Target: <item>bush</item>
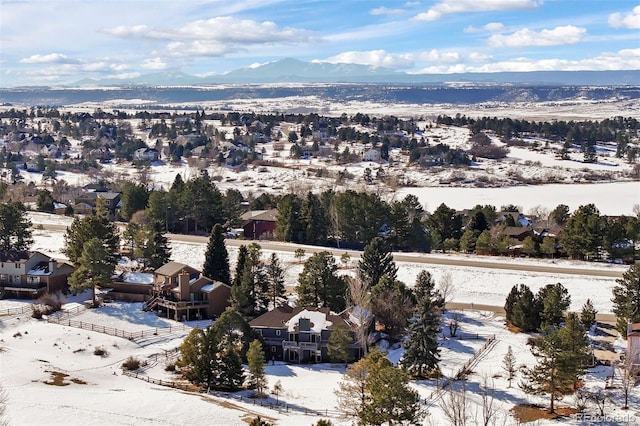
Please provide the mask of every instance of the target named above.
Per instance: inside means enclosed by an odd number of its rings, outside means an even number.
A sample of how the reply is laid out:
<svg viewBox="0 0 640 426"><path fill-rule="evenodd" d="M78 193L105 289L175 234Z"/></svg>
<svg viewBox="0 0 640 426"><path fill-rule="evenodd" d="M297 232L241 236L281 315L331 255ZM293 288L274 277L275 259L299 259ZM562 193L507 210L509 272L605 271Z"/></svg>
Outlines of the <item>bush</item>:
<svg viewBox="0 0 640 426"><path fill-rule="evenodd" d="M101 346L99 346L94 349L94 355L99 356L106 356L108 355L108 351L103 347Z"/></svg>
<svg viewBox="0 0 640 426"><path fill-rule="evenodd" d="M122 367L127 370L130 371L136 370L140 368L141 363L138 359L131 356L128 359L123 362Z"/></svg>
<svg viewBox="0 0 640 426"><path fill-rule="evenodd" d="M174 362L166 364L165 369L165 371L171 372L175 372L176 370L176 366Z"/></svg>

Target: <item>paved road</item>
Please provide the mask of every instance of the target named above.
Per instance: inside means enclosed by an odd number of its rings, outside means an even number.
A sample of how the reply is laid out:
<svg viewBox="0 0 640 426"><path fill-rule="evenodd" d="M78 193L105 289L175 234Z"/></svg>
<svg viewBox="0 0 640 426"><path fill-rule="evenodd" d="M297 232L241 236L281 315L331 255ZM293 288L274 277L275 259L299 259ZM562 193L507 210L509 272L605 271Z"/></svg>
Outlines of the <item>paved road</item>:
<svg viewBox="0 0 640 426"><path fill-rule="evenodd" d="M401 262L421 263L425 264L458 266L480 268L561 274L604 277L609 278L622 278L622 271L616 270L570 267L555 265L533 264L501 262L497 256L494 261L467 259L456 257L447 258L430 256L429 254L412 254L394 253L394 260ZM357 251L325 247L309 246L283 242L269 241L257 241L263 249L293 253L297 248L303 248L306 253L314 253L322 251L329 251L338 257L347 251L352 259L359 258L361 252ZM170 240L189 243L208 243L208 237L177 234L168 234ZM243 244L248 244L253 241L246 240L226 239L226 245L233 247L238 247Z"/></svg>
<svg viewBox="0 0 640 426"><path fill-rule="evenodd" d="M422 254L414 254L394 253L394 260L404 262L468 267L520 271L602 277L609 278L621 278L623 272L619 270L584 268L553 265L501 262L499 257L489 261L484 258L480 260L456 257L447 258ZM256 241L265 250L288 252L293 253L296 249L303 248L307 254L323 251L329 251L338 257L346 252L354 259L360 258L360 251L303 245L274 241L262 241ZM176 242L198 244L207 244L209 237L201 236L177 234L167 234L168 240ZM251 240L225 239L226 244L231 247L238 247L243 244L250 244ZM65 232L66 225L50 224L42 224L43 229Z"/></svg>

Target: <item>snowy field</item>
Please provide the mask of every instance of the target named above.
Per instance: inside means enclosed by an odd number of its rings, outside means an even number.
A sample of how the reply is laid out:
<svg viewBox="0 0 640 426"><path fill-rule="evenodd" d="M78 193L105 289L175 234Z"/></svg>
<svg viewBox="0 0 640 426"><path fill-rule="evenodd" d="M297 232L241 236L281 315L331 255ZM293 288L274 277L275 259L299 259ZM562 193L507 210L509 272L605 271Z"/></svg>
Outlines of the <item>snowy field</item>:
<svg viewBox="0 0 640 426"><path fill-rule="evenodd" d="M350 425L350 421L340 417L336 409L337 399L334 393L344 372L344 366L331 364L293 365L278 363L266 367L270 390L278 380L284 389L277 399L281 405L279 410L267 407L276 403L274 394L262 401L250 400L246 392L229 395L206 395L174 389L147 382L147 378L168 382L180 379L164 367L175 360L170 351L178 346L186 332L161 336L151 340L133 341L100 333L50 323L29 318L5 317L0 322L0 342L2 346L2 384L7 394L8 419L11 425L185 425L246 425L246 420L258 414L284 426L313 425L319 417L330 418L335 425ZM498 424L509 425L517 424L508 411L517 403L543 403L547 400L527 396L517 386L518 376L510 389L501 365L508 348L512 348L518 365L530 365L535 361L525 344L528 335L510 333L503 325L503 319L486 312L465 311L456 313L460 322L459 338L450 337L445 326L440 340L442 372L448 377L454 375L493 335L496 340L478 359L466 384L469 400L470 424L477 424L481 417L481 401L477 394L480 384L486 379L495 390L494 410ZM78 315L74 320L90 322L94 325L137 330L162 325L178 324L141 311L141 303L111 303L101 308ZM443 425L449 424L441 408L449 396L436 394L436 383L430 380L413 382L412 387L418 391L429 413L423 425ZM124 376L119 366L130 356L149 363L137 378ZM588 388L602 387L606 376L612 372L609 367L597 367L588 373L585 384ZM608 415L633 416L638 409L640 391L636 390L632 397L631 409L625 412L609 406ZM388 350L388 357L395 362L402 356L402 349ZM560 424L580 424L574 419L566 418ZM560 406L573 404L572 398L567 398ZM94 355L96 348L106 351L104 355ZM539 421L538 425L557 424ZM187 323L188 327L205 324ZM0 301L0 309L5 305L6 301Z"/></svg>

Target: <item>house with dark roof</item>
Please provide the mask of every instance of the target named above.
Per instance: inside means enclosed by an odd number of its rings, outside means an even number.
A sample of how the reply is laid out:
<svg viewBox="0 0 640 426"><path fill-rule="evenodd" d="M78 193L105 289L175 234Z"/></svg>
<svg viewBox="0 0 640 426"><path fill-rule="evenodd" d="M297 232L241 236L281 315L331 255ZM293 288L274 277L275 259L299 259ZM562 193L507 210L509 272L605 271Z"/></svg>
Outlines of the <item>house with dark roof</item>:
<svg viewBox="0 0 640 426"><path fill-rule="evenodd" d="M97 199L100 198L104 199L106 208L110 218L115 218L117 215L121 206L121 193L117 192L110 192L88 191L75 197L73 207L74 214L83 214L87 215L92 213L94 208L95 208Z"/></svg>
<svg viewBox="0 0 640 426"><path fill-rule="evenodd" d="M10 250L0 252L0 297L25 297L36 298L46 293L54 293L68 290L68 278L74 271L73 266L63 262L59 262L45 254L35 251L31 252L23 251Z"/></svg>
<svg viewBox="0 0 640 426"><path fill-rule="evenodd" d="M244 237L247 239L259 240L260 239L272 239L275 237L275 233L278 211L277 209L271 209L269 210L260 210L248 211L241 215L242 227L244 231Z"/></svg>
<svg viewBox="0 0 640 426"><path fill-rule="evenodd" d="M231 289L228 285L211 279L202 275L200 271L185 264L171 261L154 271L150 299L145 303L144 310L154 310L159 314L178 321L214 318L222 314L226 308L230 305Z"/></svg>
<svg viewBox="0 0 640 426"><path fill-rule="evenodd" d="M338 324L343 324L351 331L354 342L356 341L355 336L356 323L346 311L340 314L333 313L327 308L292 307L288 305L282 305L252 320L249 324L254 331L262 335L267 359L299 363L329 362L327 343L332 332ZM353 359L359 359L361 352L359 343L351 343L349 349Z"/></svg>

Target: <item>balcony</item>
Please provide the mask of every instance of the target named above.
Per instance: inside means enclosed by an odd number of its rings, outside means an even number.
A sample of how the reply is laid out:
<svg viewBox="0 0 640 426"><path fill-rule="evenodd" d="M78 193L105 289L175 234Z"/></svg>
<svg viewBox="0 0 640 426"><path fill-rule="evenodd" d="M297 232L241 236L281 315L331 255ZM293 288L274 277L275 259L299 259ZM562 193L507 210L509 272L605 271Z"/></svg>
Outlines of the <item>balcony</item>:
<svg viewBox="0 0 640 426"><path fill-rule="evenodd" d="M176 310L180 310L192 308L202 308L210 306L208 301L174 301L162 298L158 298L155 306L160 306L171 309Z"/></svg>
<svg viewBox="0 0 640 426"><path fill-rule="evenodd" d="M300 342L285 340L282 344L283 349L296 350L318 350L318 343L314 342Z"/></svg>

